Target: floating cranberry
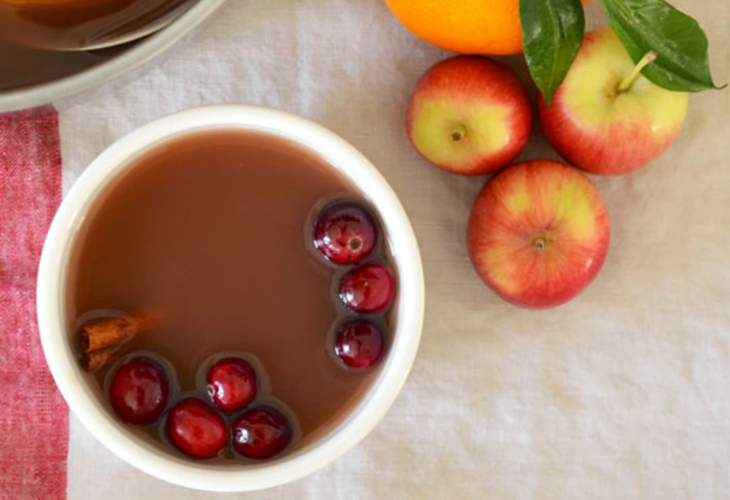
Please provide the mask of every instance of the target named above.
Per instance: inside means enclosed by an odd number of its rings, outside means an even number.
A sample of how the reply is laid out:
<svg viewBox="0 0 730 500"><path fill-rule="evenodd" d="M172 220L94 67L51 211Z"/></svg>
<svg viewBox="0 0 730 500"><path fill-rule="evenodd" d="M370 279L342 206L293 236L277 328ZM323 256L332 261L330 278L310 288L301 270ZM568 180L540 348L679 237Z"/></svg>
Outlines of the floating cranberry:
<svg viewBox="0 0 730 500"><path fill-rule="evenodd" d="M261 460L271 457L282 451L290 443L292 436L292 428L286 417L279 411L274 408L266 406L246 411L234 421L232 426L233 444L234 449L244 457Z"/></svg>
<svg viewBox="0 0 730 500"><path fill-rule="evenodd" d="M347 308L356 312L365 313L376 313L384 310L391 305L394 295L394 281L391 272L385 265L373 263L364 265L350 271L343 276L339 285L339 298Z"/></svg>
<svg viewBox="0 0 730 500"><path fill-rule="evenodd" d="M112 407L118 416L126 422L136 425L145 425L153 423L160 417L164 410L169 398L169 385L166 373L159 364L147 357L135 357L124 363L114 374L110 384L109 395Z"/></svg>
<svg viewBox="0 0 730 500"><path fill-rule="evenodd" d="M385 337L380 327L371 321L360 319L346 321L337 329L334 348L336 354L347 366L358 369L366 369L375 365L382 357L385 345Z"/></svg>
<svg viewBox="0 0 730 500"><path fill-rule="evenodd" d="M257 381L256 374L251 364L240 358L226 358L218 361L212 366L207 375L206 384L207 391L213 402L219 409L226 411L236 411L242 409L253 401L257 392Z"/></svg>
<svg viewBox="0 0 730 500"><path fill-rule="evenodd" d="M314 239L315 247L330 261L339 265L350 265L360 263L372 253L377 243L378 233L377 227L372 217L364 207L353 201L338 201L326 206L320 213L316 223Z"/></svg>
<svg viewBox="0 0 730 500"><path fill-rule="evenodd" d="M179 450L192 458L203 459L216 457L223 451L226 445L227 435L226 424L223 418L212 406L197 398L186 398L177 403L169 412L165 427L166 434L170 442Z"/></svg>

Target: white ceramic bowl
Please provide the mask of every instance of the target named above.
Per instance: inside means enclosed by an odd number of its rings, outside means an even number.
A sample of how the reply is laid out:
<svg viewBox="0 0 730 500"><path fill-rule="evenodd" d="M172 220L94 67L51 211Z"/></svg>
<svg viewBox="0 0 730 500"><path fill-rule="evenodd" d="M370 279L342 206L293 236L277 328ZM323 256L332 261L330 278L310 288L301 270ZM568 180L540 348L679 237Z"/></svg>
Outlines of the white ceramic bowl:
<svg viewBox="0 0 730 500"><path fill-rule="evenodd" d="M135 467L161 479L187 487L215 491L243 491L267 488L295 480L322 468L357 444L381 419L394 401L406 379L415 357L420 339L424 309L424 286L422 266L417 242L407 216L396 195L375 167L357 150L337 135L314 123L282 112L261 108L237 106L218 106L192 109L147 124L119 140L100 155L87 169L74 185L59 208L48 233L40 264L37 294L37 311L43 350L54 379L74 414L108 449ZM238 466L197 463L166 452L150 443L121 423L104 407L98 391L90 382L91 378L80 369L75 357L68 326L74 319L67 317L65 289L67 266L74 241L89 209L96 203L100 192L144 152L175 136L199 130L229 128L262 131L288 138L316 151L347 176L359 187L380 214L396 264L399 287L395 329L389 351L369 392L344 420L322 439L277 460L256 465L242 464Z"/></svg>

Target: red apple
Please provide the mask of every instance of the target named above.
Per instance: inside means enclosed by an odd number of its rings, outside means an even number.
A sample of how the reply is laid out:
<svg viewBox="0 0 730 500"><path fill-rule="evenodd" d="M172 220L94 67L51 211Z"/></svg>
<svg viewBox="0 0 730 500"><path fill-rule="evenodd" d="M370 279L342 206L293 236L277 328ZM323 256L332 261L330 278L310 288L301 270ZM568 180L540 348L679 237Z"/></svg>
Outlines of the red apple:
<svg viewBox="0 0 730 500"><path fill-rule="evenodd" d="M591 182L576 169L564 163L551 160L538 160L516 164L494 176L481 190L473 207L468 226L467 242L472 263L486 284L504 299L516 305L532 308L544 308L557 306L577 296L597 275L607 254L610 237L610 225L607 211L599 193Z"/></svg>
<svg viewBox="0 0 730 500"><path fill-rule="evenodd" d="M419 153L438 167L451 172L467 175L485 174L504 167L519 155L529 139L532 123L531 108L526 90L515 74L507 67L489 59L473 56L456 56L440 62L425 73L416 86L408 108L406 123L409 139Z"/></svg>
<svg viewBox="0 0 730 500"><path fill-rule="evenodd" d="M687 93L666 90L652 83L640 74L640 70L655 59L656 55L651 52L636 66L614 32L606 28L586 34L581 48L563 83L557 90L549 109L541 95L539 102L539 118L545 136L557 152L572 164L594 174L617 175L635 171L660 155L676 138L684 121L688 104Z"/></svg>

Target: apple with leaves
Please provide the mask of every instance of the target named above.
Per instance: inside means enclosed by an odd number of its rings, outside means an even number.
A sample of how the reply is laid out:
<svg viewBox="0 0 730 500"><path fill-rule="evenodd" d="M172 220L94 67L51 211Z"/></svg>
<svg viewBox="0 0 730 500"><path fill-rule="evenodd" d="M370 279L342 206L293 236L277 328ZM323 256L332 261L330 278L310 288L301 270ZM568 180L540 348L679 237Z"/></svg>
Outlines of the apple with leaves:
<svg viewBox="0 0 730 500"><path fill-rule="evenodd" d="M707 38L698 23L663 0L601 0L609 24L613 30L605 29L583 35L585 22L580 0L521 0L520 8L525 56L531 75L541 92L539 99L539 120L546 137L558 153L576 166L596 174L622 174L637 170L661 154L677 138L687 111L688 93L717 88L712 81L708 63Z"/></svg>
<svg viewBox="0 0 730 500"><path fill-rule="evenodd" d="M688 108L688 93L669 90L659 87L639 73L643 67L653 62L656 52L649 52L636 66L613 31L604 29L586 34L580 50L565 79L554 95L551 106L547 106L544 97L539 98L539 118L545 137L557 152L572 164L594 174L616 175L629 173L642 167L657 157L670 146L680 132Z"/></svg>
<svg viewBox="0 0 730 500"><path fill-rule="evenodd" d="M456 56L444 60L436 64L423 75L416 86L407 111L406 125L408 137L416 150L425 158L441 169L462 175L478 175L492 172L505 166L518 156L528 142L532 125L532 112L527 92L520 80L508 67L487 58L474 56Z"/></svg>

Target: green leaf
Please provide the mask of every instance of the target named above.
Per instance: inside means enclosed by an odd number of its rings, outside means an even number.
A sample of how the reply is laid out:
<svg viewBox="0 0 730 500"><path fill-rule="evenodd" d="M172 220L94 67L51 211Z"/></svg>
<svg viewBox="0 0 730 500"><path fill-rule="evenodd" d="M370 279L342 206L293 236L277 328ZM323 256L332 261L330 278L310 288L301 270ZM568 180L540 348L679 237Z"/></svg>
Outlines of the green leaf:
<svg viewBox="0 0 730 500"><path fill-rule="evenodd" d="M543 95L547 106L551 104L554 93L564 79L581 46L585 27L584 13L580 0L520 0L519 6L522 29L522 35L525 58L532 78Z"/></svg>
<svg viewBox="0 0 730 500"><path fill-rule="evenodd" d="M717 88L712 80L708 60L708 42L704 32L695 20L679 11L663 0L601 0L610 26L614 30L634 61L638 62L649 51L656 51L658 56L655 62L646 67L642 72L650 81L669 90L691 92Z"/></svg>

